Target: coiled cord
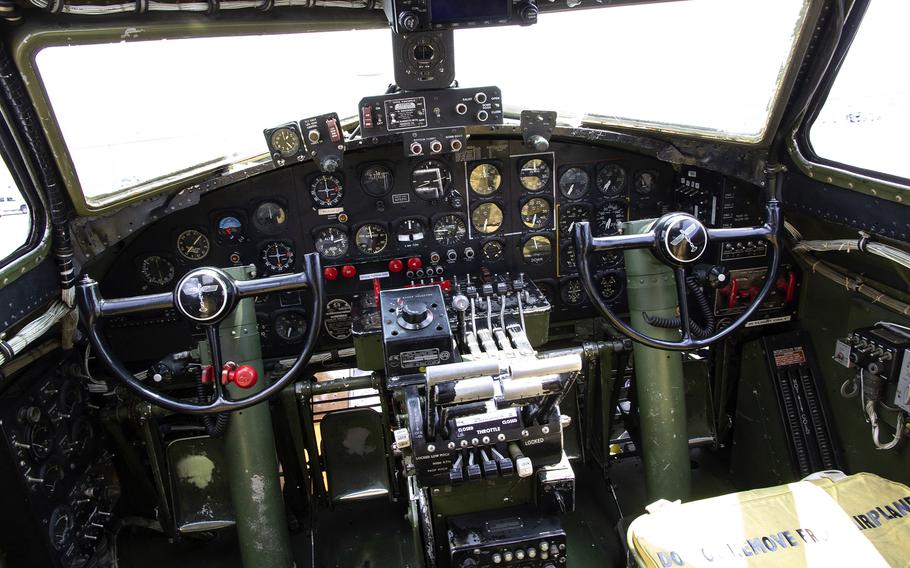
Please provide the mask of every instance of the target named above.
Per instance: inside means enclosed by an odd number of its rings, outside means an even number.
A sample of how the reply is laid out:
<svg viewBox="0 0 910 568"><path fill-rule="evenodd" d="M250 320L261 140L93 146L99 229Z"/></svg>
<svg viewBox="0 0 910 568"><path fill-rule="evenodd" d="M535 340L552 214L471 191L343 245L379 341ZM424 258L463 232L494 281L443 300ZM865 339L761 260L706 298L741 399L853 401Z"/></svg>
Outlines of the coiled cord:
<svg viewBox="0 0 910 568"><path fill-rule="evenodd" d="M214 415L202 415L201 418L207 432L211 437L216 438L223 436L226 431L229 419L229 413L221 413ZM194 370L196 385L197 402L202 403L208 402L208 398L205 387L202 381L202 366L196 366ZM216 375L215 380L220 380L220 377Z"/></svg>
<svg viewBox="0 0 910 568"><path fill-rule="evenodd" d="M690 319L689 326L690 333L697 339L704 339L712 335L715 331L716 321L711 306L705 293L694 276L690 276L686 278L687 289L691 292L704 318L705 326L703 327ZM680 328L682 324L680 317L664 317L652 316L643 312L643 317L648 324L656 327L669 329Z"/></svg>

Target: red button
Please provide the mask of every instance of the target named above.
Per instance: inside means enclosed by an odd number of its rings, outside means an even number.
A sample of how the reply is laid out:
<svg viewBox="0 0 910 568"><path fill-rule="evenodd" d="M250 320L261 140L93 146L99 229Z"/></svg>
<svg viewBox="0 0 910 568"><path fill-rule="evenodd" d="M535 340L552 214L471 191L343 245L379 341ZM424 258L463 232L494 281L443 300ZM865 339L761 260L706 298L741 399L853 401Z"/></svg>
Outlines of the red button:
<svg viewBox="0 0 910 568"><path fill-rule="evenodd" d="M422 268L422 260L418 257L415 257L408 259L407 264L408 270L415 271Z"/></svg>
<svg viewBox="0 0 910 568"><path fill-rule="evenodd" d="M395 273L402 271L404 266L402 261L398 259L394 259L389 262L388 267L389 271Z"/></svg>
<svg viewBox="0 0 910 568"><path fill-rule="evenodd" d="M452 286L450 281L448 280L443 280L440 284L441 288L443 292L448 292L450 291Z"/></svg>
<svg viewBox="0 0 910 568"><path fill-rule="evenodd" d="M356 268L352 265L345 265L342 269L341 274L346 278L352 278L356 276L357 272Z"/></svg>
<svg viewBox="0 0 910 568"><path fill-rule="evenodd" d="M324 278L327 280L332 281L336 280L338 276L338 272L337 268L333 267L328 267L324 269Z"/></svg>
<svg viewBox="0 0 910 568"><path fill-rule="evenodd" d="M258 382L258 373L255 368L248 365L242 365L235 368L230 368L229 365L226 365L223 382L233 382L239 387L245 389L252 387Z"/></svg>

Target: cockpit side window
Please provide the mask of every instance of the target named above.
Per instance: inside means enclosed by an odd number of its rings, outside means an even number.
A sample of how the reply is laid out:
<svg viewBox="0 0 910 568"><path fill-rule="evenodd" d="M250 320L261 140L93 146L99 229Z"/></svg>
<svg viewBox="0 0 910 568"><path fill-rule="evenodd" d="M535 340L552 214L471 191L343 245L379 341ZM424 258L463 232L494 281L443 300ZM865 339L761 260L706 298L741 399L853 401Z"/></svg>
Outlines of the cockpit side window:
<svg viewBox="0 0 910 568"><path fill-rule="evenodd" d="M7 264L16 251L23 248L29 241L32 233L33 224L30 206L4 159L0 161L0 260L0 266Z"/></svg>
<svg viewBox="0 0 910 568"><path fill-rule="evenodd" d="M870 3L826 97L809 130L807 140L813 161L910 187L910 162L906 158L905 140L910 127L910 109L906 104L910 97L910 75L903 71L900 63L910 58L910 37L902 27L910 18L910 3L881 0L876 0Z"/></svg>

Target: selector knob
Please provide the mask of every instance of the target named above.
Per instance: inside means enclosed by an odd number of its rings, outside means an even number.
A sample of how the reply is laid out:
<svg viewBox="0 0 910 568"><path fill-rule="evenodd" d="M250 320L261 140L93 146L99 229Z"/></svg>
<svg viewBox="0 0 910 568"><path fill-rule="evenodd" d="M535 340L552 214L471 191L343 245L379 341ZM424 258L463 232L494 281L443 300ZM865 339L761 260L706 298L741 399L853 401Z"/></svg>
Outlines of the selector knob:
<svg viewBox="0 0 910 568"><path fill-rule="evenodd" d="M398 321L400 326L410 330L421 329L429 325L433 318L432 313L425 303L417 301L407 301L400 307Z"/></svg>
<svg viewBox="0 0 910 568"><path fill-rule="evenodd" d="M404 11L399 14L398 21L400 27L407 31L415 31L419 25L419 19L416 13L409 11Z"/></svg>
<svg viewBox="0 0 910 568"><path fill-rule="evenodd" d="M452 301L451 301L453 309L454 309L460 312L465 312L469 306L469 299L465 295L461 294L457 294L452 297Z"/></svg>

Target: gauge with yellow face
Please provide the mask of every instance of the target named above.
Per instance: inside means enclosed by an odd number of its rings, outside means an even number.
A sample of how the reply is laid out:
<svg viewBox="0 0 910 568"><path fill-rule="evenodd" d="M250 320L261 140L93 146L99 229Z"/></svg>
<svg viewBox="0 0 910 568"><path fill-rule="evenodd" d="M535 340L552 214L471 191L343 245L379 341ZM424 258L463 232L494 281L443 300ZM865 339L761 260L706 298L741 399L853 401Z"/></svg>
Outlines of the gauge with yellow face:
<svg viewBox="0 0 910 568"><path fill-rule="evenodd" d="M475 166L471 171L469 175L469 184L472 190L478 195L485 197L493 194L500 189L502 182L502 178L500 170L493 164L489 163L482 163Z"/></svg>
<svg viewBox="0 0 910 568"><path fill-rule="evenodd" d="M543 198L535 197L525 202L520 211L522 223L528 228L534 230L540 230L549 227L551 223L552 213L550 202Z"/></svg>
<svg viewBox="0 0 910 568"><path fill-rule="evenodd" d="M533 264L541 264L547 261L552 256L552 242L548 237L541 235L534 235L524 242L522 249L522 257L524 261Z"/></svg>
<svg viewBox="0 0 910 568"><path fill-rule="evenodd" d="M471 217L472 224L475 230L484 234L490 234L499 230L503 222L503 212L499 205L492 203L483 203L474 208Z"/></svg>
<svg viewBox="0 0 910 568"><path fill-rule="evenodd" d="M275 150L284 158L292 157L298 153L301 145L301 141L297 132L288 127L283 127L272 132L270 139L271 146Z"/></svg>

